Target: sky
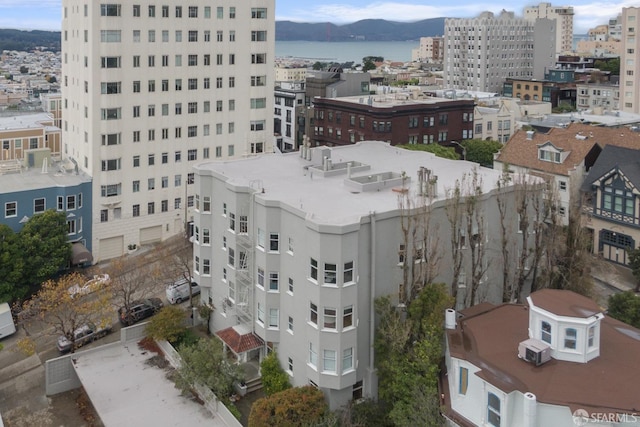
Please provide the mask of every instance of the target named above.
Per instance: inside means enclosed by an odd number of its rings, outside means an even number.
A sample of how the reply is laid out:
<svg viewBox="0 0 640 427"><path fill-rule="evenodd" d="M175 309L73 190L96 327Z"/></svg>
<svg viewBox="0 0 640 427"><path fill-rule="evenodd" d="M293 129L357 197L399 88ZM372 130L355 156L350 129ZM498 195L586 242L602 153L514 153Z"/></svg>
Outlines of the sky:
<svg viewBox="0 0 640 427"><path fill-rule="evenodd" d="M398 21L413 21L438 17L473 17L484 11L498 13L503 9L516 12L516 15L521 15L524 7L530 5L536 5L541 1L524 2L517 5L507 0L496 0L489 2L485 0L472 0L468 2L452 2L448 0L404 0L391 2L364 0L345 0L339 3L328 0L317 2L294 0L276 0L276 19L300 22L331 22L337 24L351 23L363 19L384 19ZM61 0L0 0L0 28L52 30L60 30L61 12ZM568 3L558 3L546 0L556 6L574 6L574 33L583 34L597 25L608 23L608 19L613 18L625 7L638 6L638 0L574 0Z"/></svg>

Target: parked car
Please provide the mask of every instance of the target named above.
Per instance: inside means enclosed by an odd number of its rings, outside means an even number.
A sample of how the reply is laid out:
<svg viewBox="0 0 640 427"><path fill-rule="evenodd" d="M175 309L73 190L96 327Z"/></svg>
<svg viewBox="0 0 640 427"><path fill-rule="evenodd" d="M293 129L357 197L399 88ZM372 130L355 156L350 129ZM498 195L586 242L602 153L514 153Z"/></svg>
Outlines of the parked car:
<svg viewBox="0 0 640 427"><path fill-rule="evenodd" d="M57 341L57 347L60 352L65 353L71 351L72 347L78 348L97 339L106 336L110 331L111 333L112 326L108 325L104 327L97 327L92 323L88 323L81 326L74 331L75 341L74 343L66 336L60 336Z"/></svg>
<svg viewBox="0 0 640 427"><path fill-rule="evenodd" d="M15 324L11 310L9 304L5 302L0 304L0 338L3 338L7 336L11 335L16 332Z"/></svg>
<svg viewBox="0 0 640 427"><path fill-rule="evenodd" d="M181 278L167 285L166 292L166 297L170 304L177 304L189 298L189 282L186 278ZM201 290L199 286L195 281L191 280L191 292L193 296L200 294Z"/></svg>
<svg viewBox="0 0 640 427"><path fill-rule="evenodd" d="M158 298L155 297L146 299L133 301L128 311L123 307L119 308L118 313L121 324L128 326L147 318L158 312L163 306L163 302Z"/></svg>
<svg viewBox="0 0 640 427"><path fill-rule="evenodd" d="M76 284L68 288L68 291L72 298L81 295L86 295L96 291L111 280L109 274L103 274L101 275L94 275L94 277L82 285Z"/></svg>

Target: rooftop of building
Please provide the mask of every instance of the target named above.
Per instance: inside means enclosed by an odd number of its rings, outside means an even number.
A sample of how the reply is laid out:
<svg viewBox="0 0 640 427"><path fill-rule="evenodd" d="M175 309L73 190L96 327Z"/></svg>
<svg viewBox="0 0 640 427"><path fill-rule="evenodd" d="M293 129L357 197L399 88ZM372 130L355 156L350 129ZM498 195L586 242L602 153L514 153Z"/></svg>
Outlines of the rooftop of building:
<svg viewBox="0 0 640 427"><path fill-rule="evenodd" d="M379 214L398 210L398 197L403 186L403 173L406 173L405 186L411 194L415 194L418 186L417 172L422 167L428 168L437 179L435 202L445 200L446 191L453 188L456 181L477 168L483 192L487 193L493 189L501 173L492 169L478 167L476 163L439 158L430 153L403 149L378 141L364 141L357 144L331 148L323 147L312 149L313 156L311 161L303 159L299 153L269 154L239 160L202 163L194 167L202 174L211 174L227 182L227 186L250 187L257 191L256 198L264 203L280 203L299 215L319 224L342 225L359 223L361 218L375 212ZM329 155L332 163L331 167L324 171L322 158ZM352 178L347 177L350 168Z"/></svg>
<svg viewBox="0 0 640 427"><path fill-rule="evenodd" d="M362 104L377 108L395 108L399 106L416 105L427 105L444 104L453 102L468 101L473 101L473 98L449 98L424 95L420 90L416 90L409 92L397 92L381 93L373 95L349 96L334 98L325 98L324 100L330 99L331 101L340 102L348 104Z"/></svg>
<svg viewBox="0 0 640 427"><path fill-rule="evenodd" d="M640 115L622 111L607 111L603 109L597 115L595 109L591 110L585 110L577 112L546 115L544 118L530 118L529 122L532 126L553 128L554 127L566 127L573 123L580 123L588 125L597 125L607 127L614 127L640 123ZM522 118L524 122L526 118Z"/></svg>
<svg viewBox="0 0 640 427"><path fill-rule="evenodd" d="M617 168L635 188L640 188L640 149L631 149L610 145L604 146L604 148L585 179L582 187L582 191L591 191L591 187L595 181Z"/></svg>
<svg viewBox="0 0 640 427"><path fill-rule="evenodd" d="M640 132L635 132L627 128L613 128L593 126L580 123L571 123L567 127L553 128L546 133L536 132L521 130L517 131L503 147L496 158L496 161L503 163L556 175L568 175L574 168L583 163L584 159L597 143L601 148L608 144L629 148L640 149ZM552 143L554 147L568 153L562 164L539 159L538 148L548 142Z"/></svg>
<svg viewBox="0 0 640 427"><path fill-rule="evenodd" d="M0 116L0 132L5 131L9 131L25 129L44 128L59 129L52 126L43 125L43 122L50 123L54 120L48 113L41 112L33 113L15 114L15 110L12 115L3 116L5 115Z"/></svg>
<svg viewBox="0 0 640 427"><path fill-rule="evenodd" d="M2 183L2 192L7 193L18 192L57 187L66 187L78 185L87 182L91 182L91 178L80 170L76 175L75 167L72 163L52 161L48 167L46 173L43 173L42 166L28 168L22 167L20 171L3 173L5 174L0 173L0 179ZM16 161L0 162L4 165L15 165Z"/></svg>
<svg viewBox="0 0 640 427"><path fill-rule="evenodd" d="M572 412L581 407L591 413L640 413L640 403L637 397L640 392L640 372L637 368L637 360L640 355L640 331L606 315L601 322L600 341L600 355L587 363L570 362L553 359L539 366L527 362L518 357L518 343L528 339L529 309L528 305L506 304L496 306L486 303L479 309L461 311L456 328L446 331L451 356L468 361L481 369L475 374L507 393L517 390L523 393L530 392L535 394L538 402L571 407ZM569 291L544 290L542 296L533 301L537 307L538 299L542 299L543 308L561 315L583 317L598 307L587 298Z"/></svg>

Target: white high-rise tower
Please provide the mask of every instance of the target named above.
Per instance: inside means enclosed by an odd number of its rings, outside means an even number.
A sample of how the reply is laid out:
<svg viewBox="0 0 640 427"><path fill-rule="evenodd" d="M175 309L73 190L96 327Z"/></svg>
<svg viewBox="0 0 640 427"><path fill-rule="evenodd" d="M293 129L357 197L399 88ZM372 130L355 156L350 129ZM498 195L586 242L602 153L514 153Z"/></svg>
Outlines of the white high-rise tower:
<svg viewBox="0 0 640 427"><path fill-rule="evenodd" d="M252 0L247 2L194 0L187 3L175 0L100 3L84 0L63 0L62 46L63 154L93 177L93 251L96 262L121 255L129 245L158 241L184 231L189 222L195 203L192 189L193 165L204 160L237 158L273 151L273 66L275 39L275 0Z"/></svg>

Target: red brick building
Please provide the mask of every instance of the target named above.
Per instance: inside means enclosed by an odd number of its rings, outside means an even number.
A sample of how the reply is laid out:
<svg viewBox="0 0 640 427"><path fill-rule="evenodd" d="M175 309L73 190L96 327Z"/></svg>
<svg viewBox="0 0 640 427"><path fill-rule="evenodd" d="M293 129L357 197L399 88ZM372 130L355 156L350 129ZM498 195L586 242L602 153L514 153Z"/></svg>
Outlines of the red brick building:
<svg viewBox="0 0 640 427"><path fill-rule="evenodd" d="M473 123L474 101L468 99L458 100L430 97L414 92L412 93L394 93L379 95L328 98L314 97L314 118L309 134L312 144L334 146L350 144L365 140L377 140L389 142L393 145L410 144L425 144L438 143L442 145L451 145L451 141L459 141L473 138Z"/></svg>

